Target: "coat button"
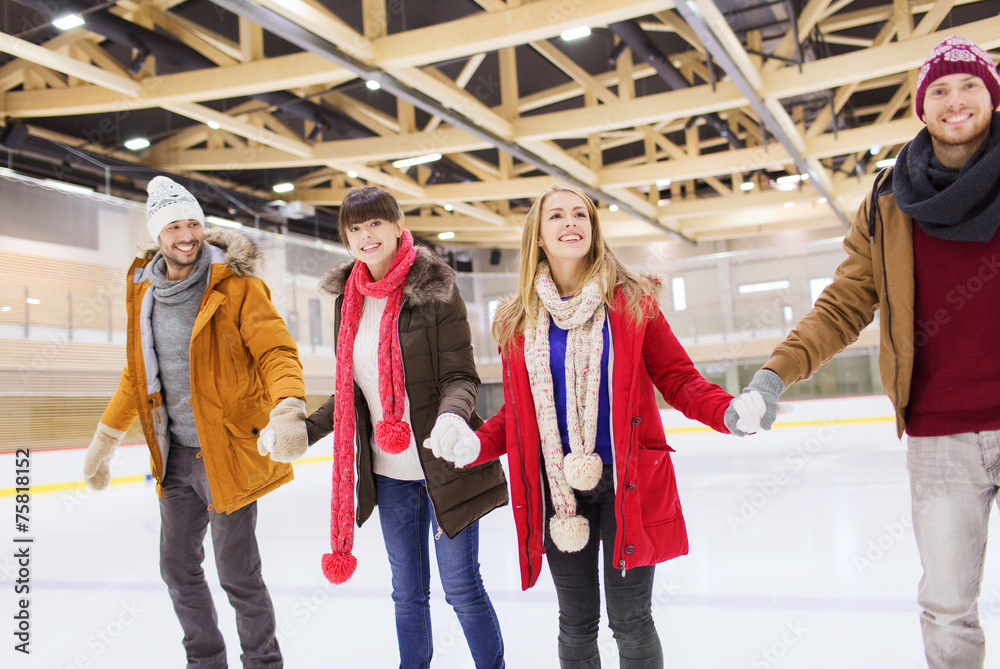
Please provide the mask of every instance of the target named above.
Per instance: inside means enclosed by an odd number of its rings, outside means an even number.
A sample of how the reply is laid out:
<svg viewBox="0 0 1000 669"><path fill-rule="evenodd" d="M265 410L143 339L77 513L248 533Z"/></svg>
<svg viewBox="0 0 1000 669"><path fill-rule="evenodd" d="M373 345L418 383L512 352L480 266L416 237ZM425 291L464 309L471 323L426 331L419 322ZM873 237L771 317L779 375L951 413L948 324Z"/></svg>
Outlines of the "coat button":
<svg viewBox="0 0 1000 669"><path fill-rule="evenodd" d="M625 553L631 555L634 551L634 547L633 545L629 545L625 547Z"/></svg>
<svg viewBox="0 0 1000 669"><path fill-rule="evenodd" d="M259 432L258 428L255 427L251 429L252 434L257 435Z"/></svg>
<svg viewBox="0 0 1000 669"><path fill-rule="evenodd" d="M631 491L635 490L636 489L636 485L633 483L631 483L626 486L626 490Z"/></svg>
<svg viewBox="0 0 1000 669"><path fill-rule="evenodd" d="M641 421L641 417L640 417L637 416L633 418L633 424L639 424Z"/></svg>

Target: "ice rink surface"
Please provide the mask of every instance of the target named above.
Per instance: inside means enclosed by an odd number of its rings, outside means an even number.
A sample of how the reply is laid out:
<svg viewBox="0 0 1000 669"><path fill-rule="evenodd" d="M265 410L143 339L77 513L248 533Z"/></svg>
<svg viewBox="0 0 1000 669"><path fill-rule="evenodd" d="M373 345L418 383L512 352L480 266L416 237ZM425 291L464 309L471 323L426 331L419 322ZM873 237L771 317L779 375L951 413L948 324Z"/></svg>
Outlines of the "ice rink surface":
<svg viewBox="0 0 1000 669"><path fill-rule="evenodd" d="M673 412L664 413L690 539L690 554L657 566L653 606L667 666L684 669L776 668L787 669L915 669L924 666L915 596L921 569L911 529L904 443L897 440L888 400L884 396L791 402L773 430L741 440L704 429ZM5 621L0 667L12 669L178 669L184 667L181 633L158 570L159 514L153 485L141 476L148 471L145 445L121 446L111 474L117 479L100 494L80 486L83 449L32 453L30 527L24 535L15 529L14 454L0 454L0 538L5 544L0 555L0 613ZM287 668L394 668L398 663L390 589L390 571L375 517L356 533L357 572L345 586L327 584L320 570L320 556L329 548L330 442L325 439L296 464L296 480L259 501L258 534L265 578L273 599ZM511 511L502 507L481 521L481 569L504 631L507 666L512 669L556 668L557 611L554 590L546 572L528 592L521 592ZM465 642L432 567L433 667L443 669L473 667ZM1000 666L1000 550L995 539L988 553L980 610L987 636L987 666ZM15 651L18 570L15 538L30 538L30 656ZM241 667L233 611L218 584L209 547L205 565L228 646L230 667ZM605 624L600 631L604 667L618 667L615 643Z"/></svg>

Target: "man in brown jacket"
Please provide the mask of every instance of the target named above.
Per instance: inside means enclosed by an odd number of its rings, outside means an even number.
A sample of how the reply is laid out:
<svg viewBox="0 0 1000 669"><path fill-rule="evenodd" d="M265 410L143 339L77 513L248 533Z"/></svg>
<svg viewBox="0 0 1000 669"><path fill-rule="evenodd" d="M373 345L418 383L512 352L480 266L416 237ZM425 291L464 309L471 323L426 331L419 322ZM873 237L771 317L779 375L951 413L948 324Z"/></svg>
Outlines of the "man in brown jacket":
<svg viewBox="0 0 1000 669"><path fill-rule="evenodd" d="M184 634L183 640L189 669L224 669L227 665L226 650L203 569L205 533L210 524L219 579L235 609L244 668L281 668L272 602L263 581L256 535L256 499L294 478L288 462L306 451L304 387L296 346L271 302L268 288L257 276L261 258L255 243L238 233L227 231L205 234L203 212L191 192L169 179L157 176L148 185L147 224L156 245L129 269L127 296L128 320L127 363L116 392L103 415L84 460L84 481L95 490L107 487L110 477L109 463L119 442L138 416L150 451L152 474L161 503L160 566ZM271 459L259 454L256 435L267 425L277 436Z"/></svg>
<svg viewBox="0 0 1000 669"><path fill-rule="evenodd" d="M880 310L880 371L883 385L895 408L898 435L908 434L907 456L911 487L913 525L924 570L918 593L925 652L930 668L984 666L984 636L977 613L989 514L1000 484L1000 330L995 324L1000 305L1000 236L995 235L1000 219L1000 118L994 111L1000 103L1000 79L989 55L975 43L952 37L935 47L920 72L915 100L916 114L927 126L899 152L894 169L879 176L872 194L860 207L843 245L848 255L813 308L775 350L745 391L759 390L768 405L761 425L767 430L774 422L778 395L789 385L812 376L818 367L854 341Z"/></svg>

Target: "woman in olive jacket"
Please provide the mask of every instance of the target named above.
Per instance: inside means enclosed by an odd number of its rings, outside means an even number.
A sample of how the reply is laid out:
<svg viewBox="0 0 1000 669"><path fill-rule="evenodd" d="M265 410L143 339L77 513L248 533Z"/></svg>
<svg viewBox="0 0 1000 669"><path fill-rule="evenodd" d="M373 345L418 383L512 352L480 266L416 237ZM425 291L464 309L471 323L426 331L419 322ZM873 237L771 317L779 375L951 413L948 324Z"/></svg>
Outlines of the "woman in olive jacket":
<svg viewBox="0 0 1000 669"><path fill-rule="evenodd" d="M480 576L478 558L478 518L508 502L505 476L498 461L462 470L417 445L429 440L476 439L471 429L482 424L474 410L479 381L474 361L466 309L456 284L454 271L425 248L415 248L395 198L375 186L349 192L340 209L340 235L356 258L330 270L321 280L321 289L336 296L337 366L336 393L307 420L310 443L334 431L334 460L331 535L332 552L323 557L324 572L331 581L339 583L349 578L357 562L350 551L353 543L355 444L357 448L357 523L360 527L376 506L391 567L401 667L428 667L433 652L429 606L428 534L433 516L435 552L446 599L456 610L477 668L504 667L502 638L497 618Z"/></svg>

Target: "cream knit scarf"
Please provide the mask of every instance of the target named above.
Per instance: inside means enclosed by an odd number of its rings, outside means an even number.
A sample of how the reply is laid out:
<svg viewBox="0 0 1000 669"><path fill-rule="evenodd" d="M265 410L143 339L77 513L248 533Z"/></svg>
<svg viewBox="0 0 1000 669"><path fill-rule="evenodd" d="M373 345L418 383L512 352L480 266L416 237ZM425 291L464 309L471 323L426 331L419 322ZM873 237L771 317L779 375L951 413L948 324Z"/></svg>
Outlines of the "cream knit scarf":
<svg viewBox="0 0 1000 669"><path fill-rule="evenodd" d="M600 280L596 278L584 286L578 295L566 300L561 299L547 262L541 261L534 288L541 301L535 328L525 332L525 360L540 433L541 446L555 514L550 523L550 534L557 547L564 552L574 552L583 548L589 539L588 519L577 515L574 490L592 490L600 480L603 466L600 456L594 453L597 427L605 314ZM558 327L568 331L565 361L566 385L566 414L571 453L564 458L562 442L559 431L550 363L549 334L550 315Z"/></svg>

